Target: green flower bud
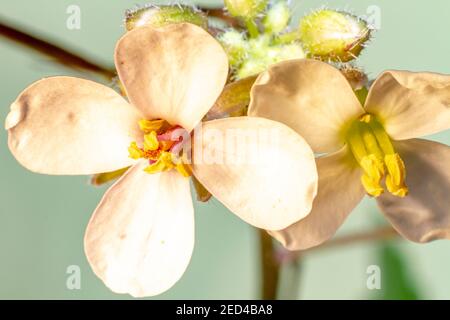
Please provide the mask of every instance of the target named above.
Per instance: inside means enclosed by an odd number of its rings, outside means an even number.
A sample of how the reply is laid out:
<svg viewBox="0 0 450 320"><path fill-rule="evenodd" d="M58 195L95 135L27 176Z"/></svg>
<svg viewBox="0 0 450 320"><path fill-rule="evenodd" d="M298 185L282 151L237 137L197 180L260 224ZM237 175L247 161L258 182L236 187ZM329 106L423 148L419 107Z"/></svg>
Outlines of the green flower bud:
<svg viewBox="0 0 450 320"><path fill-rule="evenodd" d="M239 17L247 20L252 19L266 8L268 0L224 0L225 5L228 11L231 15L235 17Z"/></svg>
<svg viewBox="0 0 450 320"><path fill-rule="evenodd" d="M246 60L236 73L236 78L240 79L255 75L268 69L272 65L287 60L305 58L305 54L300 44L296 43L285 45L270 46L268 45L264 46L265 42L262 40L258 41L254 40L250 46L253 50L249 51Z"/></svg>
<svg viewBox="0 0 450 320"><path fill-rule="evenodd" d="M245 57L247 49L247 43L243 34L236 30L232 29L223 33L223 34L218 37L219 42L222 44L228 56L230 65L233 67L238 66L242 62Z"/></svg>
<svg viewBox="0 0 450 320"><path fill-rule="evenodd" d="M257 38L255 38L248 40L248 54L250 58L265 58L268 50L270 46L270 40L271 40L269 35L262 35Z"/></svg>
<svg viewBox="0 0 450 320"><path fill-rule="evenodd" d="M206 15L190 7L178 5L173 6L147 6L133 10L127 10L125 19L126 29L129 31L139 26L148 25L156 27L161 27L166 25L185 22L197 25L207 30L208 22Z"/></svg>
<svg viewBox="0 0 450 320"><path fill-rule="evenodd" d="M364 44L369 40L371 31L366 22L353 15L347 13L324 9L315 12L303 18L300 24L299 31L300 38L305 48L311 56L325 60L346 62L356 58L364 48Z"/></svg>
<svg viewBox="0 0 450 320"><path fill-rule="evenodd" d="M265 28L266 33L276 34L281 32L286 29L289 23L291 18L291 14L290 9L286 1L278 1L268 10L266 15L263 21L263 24Z"/></svg>

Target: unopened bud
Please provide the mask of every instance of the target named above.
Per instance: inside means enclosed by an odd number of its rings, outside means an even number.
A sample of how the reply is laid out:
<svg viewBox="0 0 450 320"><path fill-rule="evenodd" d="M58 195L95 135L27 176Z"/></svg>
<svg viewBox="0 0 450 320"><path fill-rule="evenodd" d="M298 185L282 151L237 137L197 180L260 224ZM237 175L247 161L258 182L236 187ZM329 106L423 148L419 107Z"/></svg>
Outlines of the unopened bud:
<svg viewBox="0 0 450 320"><path fill-rule="evenodd" d="M235 17L239 17L245 19L252 19L266 8L268 0L225 0L225 5L228 11L231 15Z"/></svg>
<svg viewBox="0 0 450 320"><path fill-rule="evenodd" d="M346 66L341 67L340 70L342 74L343 74L350 84L352 86L353 90L357 91L367 86L368 82L368 78L366 74L360 69L356 67L350 66L344 65Z"/></svg>
<svg viewBox="0 0 450 320"><path fill-rule="evenodd" d="M312 57L319 58L323 60L346 62L356 58L360 53L364 47L364 45L370 37L371 30L365 21L355 16L348 13L324 9L315 12L303 18L299 26L300 38L305 48Z"/></svg>
<svg viewBox="0 0 450 320"><path fill-rule="evenodd" d="M279 33L287 28L291 18L291 14L290 9L286 1L278 1L268 10L263 22L266 32L275 34Z"/></svg>
<svg viewBox="0 0 450 320"><path fill-rule="evenodd" d="M236 79L240 79L255 75L268 69L272 65L287 60L305 58L305 55L300 44L294 43L285 45L269 46L264 46L264 42L259 41L252 46L253 50L249 51L246 60L236 73Z"/></svg>
<svg viewBox="0 0 450 320"><path fill-rule="evenodd" d="M206 29L208 25L208 21L206 15L190 7L178 5L172 6L147 6L134 10L127 10L125 19L126 29L129 31L137 27L147 25L155 27L161 27L170 24L182 23L184 22L194 24Z"/></svg>
<svg viewBox="0 0 450 320"><path fill-rule="evenodd" d="M228 56L230 65L233 67L241 63L245 57L247 49L247 43L242 33L233 29L223 33L223 34L218 37L219 42L222 44Z"/></svg>

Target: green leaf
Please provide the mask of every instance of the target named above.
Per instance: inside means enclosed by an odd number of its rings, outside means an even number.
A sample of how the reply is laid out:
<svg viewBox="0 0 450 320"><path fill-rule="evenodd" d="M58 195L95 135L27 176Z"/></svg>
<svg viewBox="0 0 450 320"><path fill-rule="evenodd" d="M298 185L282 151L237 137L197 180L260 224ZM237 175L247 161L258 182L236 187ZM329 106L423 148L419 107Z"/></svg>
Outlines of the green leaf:
<svg viewBox="0 0 450 320"><path fill-rule="evenodd" d="M419 292L418 287L408 269L408 265L401 251L392 243L385 243L380 245L378 251L381 271L382 283L381 290L378 291L377 299L388 300L416 300L420 299L421 295Z"/></svg>

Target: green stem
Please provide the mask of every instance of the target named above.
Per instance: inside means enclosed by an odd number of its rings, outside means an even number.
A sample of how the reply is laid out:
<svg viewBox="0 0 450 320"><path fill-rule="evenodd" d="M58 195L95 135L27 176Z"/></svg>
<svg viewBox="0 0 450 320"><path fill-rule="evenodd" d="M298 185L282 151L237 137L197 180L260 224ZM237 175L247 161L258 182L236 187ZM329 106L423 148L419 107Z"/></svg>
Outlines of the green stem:
<svg viewBox="0 0 450 320"><path fill-rule="evenodd" d="M299 35L298 31L294 31L292 32L286 33L279 36L274 40L275 44L288 44L293 42L297 40L299 40Z"/></svg>
<svg viewBox="0 0 450 320"><path fill-rule="evenodd" d="M249 34L251 38L256 38L259 36L259 32L258 27L255 21L251 19L249 19L245 21L246 26L248 30Z"/></svg>

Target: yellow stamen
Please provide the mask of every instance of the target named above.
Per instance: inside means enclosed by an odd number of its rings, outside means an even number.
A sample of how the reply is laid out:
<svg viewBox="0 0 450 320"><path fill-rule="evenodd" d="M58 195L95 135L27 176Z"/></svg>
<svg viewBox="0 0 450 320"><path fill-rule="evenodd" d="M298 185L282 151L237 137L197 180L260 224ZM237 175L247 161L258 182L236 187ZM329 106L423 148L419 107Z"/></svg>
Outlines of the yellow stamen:
<svg viewBox="0 0 450 320"><path fill-rule="evenodd" d="M139 147L135 141L131 143L128 149L130 158L137 160L142 158L147 159L151 164L143 170L149 174L168 171L174 169L178 171L183 177L188 177L192 175L192 171L185 158L180 159L171 152L171 148L179 141L159 141L158 134L163 134L172 128L165 120L140 120L139 125L144 134L144 139L143 146Z"/></svg>
<svg viewBox="0 0 450 320"><path fill-rule="evenodd" d="M146 168L144 170L145 172L153 174L155 173L168 171L174 168L175 166L172 161L172 157L171 153L167 152L162 152L156 162L150 165Z"/></svg>
<svg viewBox="0 0 450 320"><path fill-rule="evenodd" d="M167 122L164 120L158 119L160 120L149 120L143 119L139 121L139 126L141 130L145 133L149 133L153 131L157 131L157 132L163 128L163 127L167 126Z"/></svg>
<svg viewBox="0 0 450 320"><path fill-rule="evenodd" d="M365 174L361 176L361 182L366 191L370 196L377 197L381 195L384 191L379 182L379 181L374 180L369 176Z"/></svg>
<svg viewBox="0 0 450 320"><path fill-rule="evenodd" d="M375 119L374 119L368 123L377 141L384 154L394 154L395 150L390 139L390 138L383 127L380 122Z"/></svg>
<svg viewBox="0 0 450 320"><path fill-rule="evenodd" d="M147 151L153 151L158 149L159 147L159 142L158 140L156 131L152 131L148 134L144 135L144 150Z"/></svg>
<svg viewBox="0 0 450 320"><path fill-rule="evenodd" d="M142 155L144 154L142 150L138 147L136 142L132 142L129 147L128 149L129 155L129 157L135 160L137 160L144 156Z"/></svg>
<svg viewBox="0 0 450 320"><path fill-rule="evenodd" d="M376 197L382 194L384 191L381 185L381 181L384 175L384 166L377 156L370 154L370 155L363 157L360 163L361 166L365 172L361 178L362 183L369 195Z"/></svg>
<svg viewBox="0 0 450 320"><path fill-rule="evenodd" d="M389 155L385 155L385 163L387 168L388 174L386 177L386 185L390 193L400 197L405 197L408 193L408 189L405 183L406 173L405 166L403 161L397 153Z"/></svg>
<svg viewBox="0 0 450 320"><path fill-rule="evenodd" d="M379 121L373 115L365 114L352 124L347 135L347 141L356 160L364 172L361 178L361 182L369 195L377 197L385 191L381 185L383 178L385 178L385 183L389 192L396 196L403 197L407 195L408 189L405 184L406 171L403 161L396 152L388 135Z"/></svg>

